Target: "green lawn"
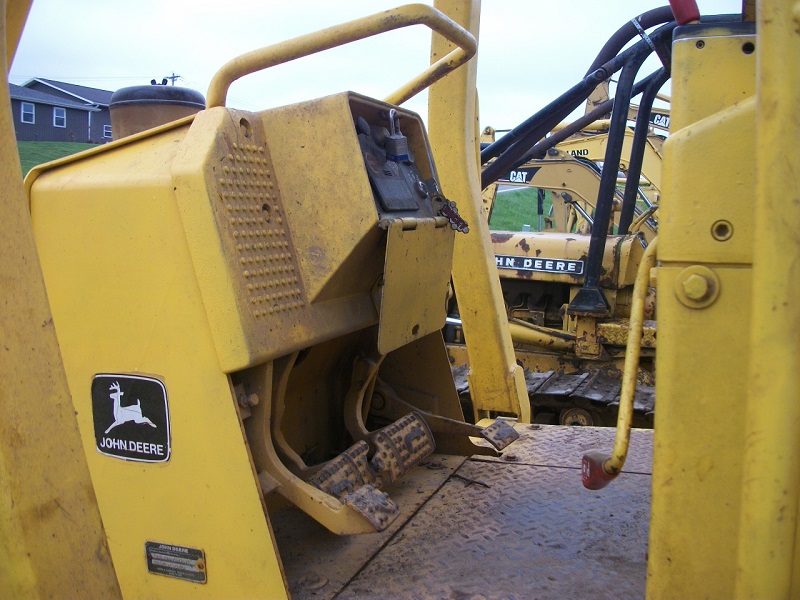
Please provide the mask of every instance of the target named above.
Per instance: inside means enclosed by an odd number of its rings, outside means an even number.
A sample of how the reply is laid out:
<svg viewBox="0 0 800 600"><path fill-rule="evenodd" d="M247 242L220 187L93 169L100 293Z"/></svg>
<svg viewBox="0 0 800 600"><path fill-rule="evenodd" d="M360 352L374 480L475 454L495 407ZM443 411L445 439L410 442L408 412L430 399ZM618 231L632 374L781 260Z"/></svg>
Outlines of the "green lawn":
<svg viewBox="0 0 800 600"><path fill-rule="evenodd" d="M94 144L58 142L18 142L18 146L23 175L27 174L34 166L88 149L96 147Z"/></svg>
<svg viewBox="0 0 800 600"><path fill-rule="evenodd" d="M490 229L496 231L522 231L524 225L529 225L531 231L537 231L539 227L539 218L537 210L537 188L531 187L526 187L502 192L497 194L490 220ZM550 192L546 190L543 206L543 216L547 216L550 210L551 202Z"/></svg>

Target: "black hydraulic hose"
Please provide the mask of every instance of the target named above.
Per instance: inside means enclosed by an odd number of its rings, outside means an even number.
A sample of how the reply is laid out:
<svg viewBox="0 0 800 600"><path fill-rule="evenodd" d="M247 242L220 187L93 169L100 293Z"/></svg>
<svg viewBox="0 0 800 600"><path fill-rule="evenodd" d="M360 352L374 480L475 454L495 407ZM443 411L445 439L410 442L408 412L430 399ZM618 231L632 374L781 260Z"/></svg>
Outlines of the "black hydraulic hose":
<svg viewBox="0 0 800 600"><path fill-rule="evenodd" d="M651 49L643 40L609 61L531 117L481 152L481 164L485 164L492 158L496 159L483 170L481 177L481 187L484 189L503 175L540 140L589 96L596 86L621 68L631 57L643 48Z"/></svg>
<svg viewBox="0 0 800 600"><path fill-rule="evenodd" d="M571 123L552 135L545 138L536 143L531 149L529 153L522 158L518 164L512 166L510 170L513 170L521 164L530 160L543 157L548 149L557 145L584 128L594 122L602 116L612 110L614 100L610 99L598 105L590 112ZM658 72L656 72L635 84L633 88L632 97L639 95L649 84Z"/></svg>
<svg viewBox="0 0 800 600"><path fill-rule="evenodd" d="M594 88L620 67L612 71L608 71L602 68L596 70L522 123L512 129L501 138L491 144L480 153L481 164L485 164L490 160L497 157L522 140L531 137L532 131L537 133L536 141L545 135L551 129L547 129L539 136L538 131L542 129L542 123L554 120L554 115L560 115L565 111L567 116L576 107L585 100Z"/></svg>
<svg viewBox="0 0 800 600"><path fill-rule="evenodd" d="M640 177L642 169L644 155L649 129L649 117L654 100L659 90L670 77L665 68L656 72L657 77L653 78L643 93L635 126L631 152L618 229L618 233L627 234L633 219L635 210Z"/></svg>
<svg viewBox="0 0 800 600"><path fill-rule="evenodd" d="M640 33L638 29L631 20L617 30L606 43L600 51L591 66L587 71L587 75L595 70L619 53L620 50L632 39ZM665 6L650 10L635 18L642 30L646 30L657 25L660 25L674 20L674 15L670 6Z"/></svg>
<svg viewBox="0 0 800 600"><path fill-rule="evenodd" d="M527 155L523 156L520 162L526 162L531 159L543 157L548 149L555 146L596 121L611 110L613 106L613 98L598 105L591 111L557 132L541 140L535 144Z"/></svg>
<svg viewBox="0 0 800 600"><path fill-rule="evenodd" d="M599 282L602 258L613 206L613 196L616 186L620 158L627 122L627 114L632 94L632 88L637 71L650 53L649 46L641 46L639 52L623 67L617 87L601 177L590 242L585 286L597 286Z"/></svg>
<svg viewBox="0 0 800 600"><path fill-rule="evenodd" d="M607 64L623 55L617 56L623 46L638 33L656 25L670 21L672 17L672 9L668 6L645 12L634 19L639 25L638 29L631 21L622 26L602 48L583 80L547 106L513 129L501 138L481 150L481 164L483 165L507 152L513 146L518 146L513 152L490 165L482 174L482 189L495 181L538 141L545 137L548 132L589 96L596 86L621 68L621 63L609 70Z"/></svg>
<svg viewBox="0 0 800 600"><path fill-rule="evenodd" d="M632 96L634 82L638 71L644 61L653 50L651 44L659 43L666 36L671 36L675 23L673 22L658 29L649 40L642 40L632 47L633 52L626 52L626 59L617 87L603 167L586 263L586 273L583 286L570 304L568 309L571 314L602 315L607 311L607 303L599 287L603 256L613 205L618 169L627 121L627 114Z"/></svg>
<svg viewBox="0 0 800 600"><path fill-rule="evenodd" d="M503 175L526 153L535 142L541 139L556 125L569 115L572 111L584 101L603 78L592 81L588 78L557 99L556 103L552 103L535 115L539 120L520 137L515 140L509 139L506 149L487 165L481 174L481 188L484 189ZM484 164L494 157L490 151L497 150L491 146L481 153L481 163ZM504 141L509 134L499 140ZM600 69L595 73L601 73Z"/></svg>

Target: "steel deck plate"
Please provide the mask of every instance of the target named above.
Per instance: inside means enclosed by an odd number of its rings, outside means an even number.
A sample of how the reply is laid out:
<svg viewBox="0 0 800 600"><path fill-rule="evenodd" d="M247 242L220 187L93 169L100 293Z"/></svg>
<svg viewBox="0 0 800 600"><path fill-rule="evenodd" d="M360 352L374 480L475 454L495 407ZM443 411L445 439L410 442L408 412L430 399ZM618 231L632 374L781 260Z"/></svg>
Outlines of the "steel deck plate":
<svg viewBox="0 0 800 600"><path fill-rule="evenodd" d="M384 489L399 506L401 515L382 533L347 536L338 536L331 533L298 509L292 507L270 512L273 530L283 564L285 576L293 599L329 600L333 598L393 537L465 461L465 457L455 456L433 455L428 460L414 468L401 479Z"/></svg>
<svg viewBox="0 0 800 600"><path fill-rule="evenodd" d="M506 450L518 460L476 458L463 461L457 457L434 456L432 465L445 468L418 467L407 475L402 486L387 490L401 506L402 516L386 533L337 538L294 509L272 514L276 536L293 599L485 599L490 600L644 598L650 491L649 459L652 451L652 431L634 430L630 467L602 491L588 491L581 486L579 465L582 454L588 450L612 450L614 429L544 426L537 429L517 425L523 436Z"/></svg>
<svg viewBox="0 0 800 600"><path fill-rule="evenodd" d="M480 460L490 460L542 466L573 468L580 469L582 456L588 452L599 451L610 456L613 448L616 430L615 428L541 425L516 425L515 429L520 433L520 439L507 448L499 458L479 457ZM653 431L648 429L632 429L630 448L623 472L631 473L652 474ZM476 438L476 444L488 446L487 442Z"/></svg>

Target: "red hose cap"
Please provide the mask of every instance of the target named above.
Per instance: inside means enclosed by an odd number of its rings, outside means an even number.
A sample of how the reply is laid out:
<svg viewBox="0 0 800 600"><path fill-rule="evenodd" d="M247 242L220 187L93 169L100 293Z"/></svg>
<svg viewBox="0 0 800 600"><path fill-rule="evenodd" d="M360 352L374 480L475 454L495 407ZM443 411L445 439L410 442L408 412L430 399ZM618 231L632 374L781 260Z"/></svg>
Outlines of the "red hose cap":
<svg viewBox="0 0 800 600"><path fill-rule="evenodd" d="M700 12L695 0L670 0L670 5L678 25L684 25L693 21L699 21L700 17Z"/></svg>
<svg viewBox="0 0 800 600"><path fill-rule="evenodd" d="M590 490L598 490L607 486L609 482L615 478L616 474L613 475L609 474L604 470L603 465L609 457L599 452L595 452L584 455L582 459L582 482L584 487Z"/></svg>

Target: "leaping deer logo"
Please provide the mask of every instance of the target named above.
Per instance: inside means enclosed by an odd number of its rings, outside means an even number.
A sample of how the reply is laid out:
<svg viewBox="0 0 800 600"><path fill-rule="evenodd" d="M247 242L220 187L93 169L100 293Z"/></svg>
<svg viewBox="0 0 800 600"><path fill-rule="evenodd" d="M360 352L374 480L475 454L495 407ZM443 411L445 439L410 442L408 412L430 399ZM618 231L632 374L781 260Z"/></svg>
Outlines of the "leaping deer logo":
<svg viewBox="0 0 800 600"><path fill-rule="evenodd" d="M107 434L114 428L124 423L132 421L137 424L141 424L145 423L154 428L158 427L155 424L142 414L141 405L140 400L137 399L137 404L125 407L121 406L121 396L125 393L120 390L120 384L117 382L113 382L108 390L112 391L109 395L114 402L114 414L115 420L104 433Z"/></svg>

